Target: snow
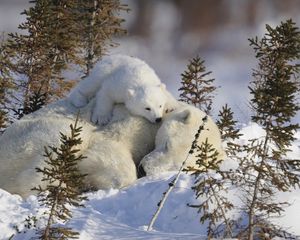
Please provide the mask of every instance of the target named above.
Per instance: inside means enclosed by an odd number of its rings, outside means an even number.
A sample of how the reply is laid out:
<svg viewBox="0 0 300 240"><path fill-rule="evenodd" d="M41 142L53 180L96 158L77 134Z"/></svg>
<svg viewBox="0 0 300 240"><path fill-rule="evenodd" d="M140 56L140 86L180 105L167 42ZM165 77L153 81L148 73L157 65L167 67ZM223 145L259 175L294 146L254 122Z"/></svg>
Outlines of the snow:
<svg viewBox="0 0 300 240"><path fill-rule="evenodd" d="M170 195L154 226L154 231L150 232L145 231L157 207L157 203L161 200L163 192L167 190L168 184L172 179L176 173L174 172L167 173L160 173L155 176L144 177L136 181L134 184L123 189L100 190L95 192L85 193L89 200L85 202L85 208L81 208L73 209L73 219L66 224L80 233L80 240L110 239L206 239L206 225L200 225L199 221L200 217L196 210L187 206L187 203L194 204L202 199L195 200L193 191L191 189L194 179L192 176L182 173L178 183ZM12 195L4 190L0 190L0 239L7 239L13 234L15 234L14 226L18 226L18 228L22 233L14 236L14 240L27 240L34 236L35 229L29 229L24 228L24 220L29 216L33 216L42 217L42 219L37 226L41 227L44 222L42 213L44 209L39 206L36 196L31 196L23 200L19 195ZM287 207L285 213L279 218L270 219L271 221L286 229L290 232L300 236L300 230L299 226L300 218L300 189L285 193L279 193L276 198L282 201L288 201L292 204ZM242 142L255 137L259 137L264 135L263 131L257 124L249 123L243 127L242 132L244 135L240 141ZM300 131L294 135L297 139L291 147L291 156L300 158ZM240 200L237 196L236 189L230 189L228 195L235 206L239 206ZM224 168L235 168L236 164L231 160L228 159L222 163ZM236 218L241 217L241 213L234 210L231 214Z"/></svg>
<svg viewBox="0 0 300 240"><path fill-rule="evenodd" d="M197 214L195 210L187 207L185 203L194 201L193 192L189 187L191 182L191 178L184 174L180 180L177 188L171 195L157 222L154 227L155 231L151 232L144 231L147 225L150 221L151 217L155 210L157 202L161 199L162 192L166 190L168 184L173 174L173 172L154 177L149 177L138 180L134 185L122 190L113 189L105 191L101 190L93 193L86 194L89 199L85 204L85 208L74 209L73 214L73 218L67 225L80 233L80 239L88 240L89 239L105 239L180 239L184 238L193 239L205 239L205 235L200 234L206 229L199 226ZM41 216L42 211L38 211L39 209L37 199L34 195L24 200L17 195L12 195L3 190L0 190L0 204L1 208L0 221L0 239L7 239L15 232L12 226L17 225L20 231L24 230L22 223L29 215L37 213L37 216ZM32 229L15 236L15 240L21 239L23 240L30 239L34 233Z"/></svg>

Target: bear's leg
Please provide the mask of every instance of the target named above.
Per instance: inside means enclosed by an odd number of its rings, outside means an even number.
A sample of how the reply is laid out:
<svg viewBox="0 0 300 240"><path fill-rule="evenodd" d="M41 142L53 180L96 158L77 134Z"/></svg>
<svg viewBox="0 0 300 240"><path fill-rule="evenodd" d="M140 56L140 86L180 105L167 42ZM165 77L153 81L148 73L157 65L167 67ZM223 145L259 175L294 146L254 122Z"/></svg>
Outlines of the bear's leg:
<svg viewBox="0 0 300 240"><path fill-rule="evenodd" d="M164 92L167 99L165 106L165 110L164 108L165 113L168 113L173 111L179 107L180 106L177 100L173 96L167 89L164 89Z"/></svg>
<svg viewBox="0 0 300 240"><path fill-rule="evenodd" d="M70 93L69 98L70 102L76 107L80 107L79 108L86 106L88 102L88 98L83 95L80 91L79 89L75 89Z"/></svg>
<svg viewBox="0 0 300 240"><path fill-rule="evenodd" d="M140 167L141 165L147 176L152 175L154 175L163 172L168 171L172 169L172 162L165 159L169 159L166 152L162 151L158 151L154 150L143 158L140 163Z"/></svg>
<svg viewBox="0 0 300 240"><path fill-rule="evenodd" d="M91 121L96 124L103 125L107 124L111 119L112 115L113 107L114 103L111 99L103 89L100 89L96 96L96 99L94 108L92 112L92 114Z"/></svg>

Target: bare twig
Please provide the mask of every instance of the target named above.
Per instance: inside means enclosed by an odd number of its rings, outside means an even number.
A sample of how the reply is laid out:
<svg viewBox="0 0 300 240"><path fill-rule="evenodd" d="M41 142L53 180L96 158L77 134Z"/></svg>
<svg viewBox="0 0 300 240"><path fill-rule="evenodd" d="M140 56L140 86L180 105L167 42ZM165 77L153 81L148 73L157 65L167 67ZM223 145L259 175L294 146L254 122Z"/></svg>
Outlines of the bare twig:
<svg viewBox="0 0 300 240"><path fill-rule="evenodd" d="M193 154L196 143L202 130L204 130L204 126L207 120L207 116L206 116L202 119L203 123L200 126L197 133L196 132L195 138L192 144L191 148L188 153L176 175L174 179L168 184L170 186L169 187L166 192L163 193L163 196L161 200L159 201L157 210L156 211L151 220L149 225L148 226L147 231L151 231L154 224L159 215L159 214L163 207L169 195L173 189L176 185L179 179L181 173L191 153L192 154Z"/></svg>

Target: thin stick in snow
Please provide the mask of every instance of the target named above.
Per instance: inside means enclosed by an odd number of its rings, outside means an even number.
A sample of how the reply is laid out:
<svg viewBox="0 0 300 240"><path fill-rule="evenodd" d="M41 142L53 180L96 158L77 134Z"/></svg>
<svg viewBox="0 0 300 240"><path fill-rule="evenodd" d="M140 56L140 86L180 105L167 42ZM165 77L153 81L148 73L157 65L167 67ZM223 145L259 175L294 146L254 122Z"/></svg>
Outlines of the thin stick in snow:
<svg viewBox="0 0 300 240"><path fill-rule="evenodd" d="M195 138L193 142L192 143L191 148L188 153L176 175L174 179L168 184L169 186L168 190L167 191L163 193L163 197L162 198L157 205L158 205L158 207L150 222L150 223L148 226L147 231L151 231L154 224L159 215L159 214L165 203L170 193L176 185L179 179L179 177L191 153L192 155L197 145L197 141L199 137L202 130L204 130L204 126L207 120L207 115L202 119L203 123L199 126L199 128L195 136Z"/></svg>

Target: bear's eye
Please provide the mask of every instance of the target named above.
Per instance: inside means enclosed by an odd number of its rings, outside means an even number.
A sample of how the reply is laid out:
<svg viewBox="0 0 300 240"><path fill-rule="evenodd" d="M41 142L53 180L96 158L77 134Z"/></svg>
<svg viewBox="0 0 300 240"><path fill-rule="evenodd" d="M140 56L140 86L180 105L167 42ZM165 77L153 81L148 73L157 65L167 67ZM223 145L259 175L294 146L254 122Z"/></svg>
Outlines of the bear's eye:
<svg viewBox="0 0 300 240"><path fill-rule="evenodd" d="M148 107L146 107L145 110L149 111L152 110Z"/></svg>
<svg viewBox="0 0 300 240"><path fill-rule="evenodd" d="M160 105L159 108L162 108L162 105Z"/></svg>

